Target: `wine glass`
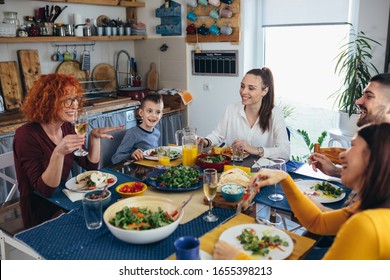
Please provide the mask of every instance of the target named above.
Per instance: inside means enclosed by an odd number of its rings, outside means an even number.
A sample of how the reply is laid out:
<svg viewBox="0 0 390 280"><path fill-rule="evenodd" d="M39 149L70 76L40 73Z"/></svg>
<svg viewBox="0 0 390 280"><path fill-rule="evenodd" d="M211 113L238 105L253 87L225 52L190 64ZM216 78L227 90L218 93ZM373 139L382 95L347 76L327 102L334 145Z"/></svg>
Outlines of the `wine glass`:
<svg viewBox="0 0 390 280"><path fill-rule="evenodd" d="M75 132L79 135L85 135L88 129L88 115L86 110L84 109L82 109L76 112L74 122ZM88 152L86 151L81 147L74 151L74 155L79 156L84 156L88 155Z"/></svg>
<svg viewBox="0 0 390 280"><path fill-rule="evenodd" d="M270 164L269 168L274 169L283 170L281 171L286 171L286 165L285 160L278 158L274 158L276 159L270 159ZM284 196L281 194L277 193L277 184L275 184L274 187L274 193L268 196L269 199L273 201L280 201L284 199Z"/></svg>
<svg viewBox="0 0 390 280"><path fill-rule="evenodd" d="M208 169L204 169L203 180L203 187L204 193L208 200L209 204L209 210L207 214L203 216L203 219L208 222L214 222L218 220L218 217L212 213L212 201L216 195L217 191L217 170L213 168L206 168Z"/></svg>

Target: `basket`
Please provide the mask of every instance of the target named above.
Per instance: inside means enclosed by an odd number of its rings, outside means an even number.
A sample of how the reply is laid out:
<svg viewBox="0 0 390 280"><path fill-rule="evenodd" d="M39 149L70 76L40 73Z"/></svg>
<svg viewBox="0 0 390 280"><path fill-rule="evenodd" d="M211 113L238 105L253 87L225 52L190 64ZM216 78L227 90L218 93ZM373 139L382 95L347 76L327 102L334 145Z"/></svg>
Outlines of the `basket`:
<svg viewBox="0 0 390 280"><path fill-rule="evenodd" d="M16 25L8 23L0 23L0 37L16 37Z"/></svg>

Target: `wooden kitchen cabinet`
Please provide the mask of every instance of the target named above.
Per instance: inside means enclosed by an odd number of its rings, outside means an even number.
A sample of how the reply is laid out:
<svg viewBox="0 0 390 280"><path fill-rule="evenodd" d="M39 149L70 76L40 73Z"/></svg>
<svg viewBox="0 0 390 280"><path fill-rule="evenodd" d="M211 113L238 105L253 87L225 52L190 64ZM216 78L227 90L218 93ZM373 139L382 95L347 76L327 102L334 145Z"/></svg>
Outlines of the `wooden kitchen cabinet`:
<svg viewBox="0 0 390 280"><path fill-rule="evenodd" d="M54 42L60 42L101 41L117 41L140 40L144 40L148 38L145 34L141 36L90 36L86 37L68 36L63 37L53 36L22 37L0 37L0 43L31 43ZM137 21L137 16L136 9L141 7L145 7L145 2L118 0L102 0L104 1L96 0L46 0L45 2L65 3L74 4L84 4L99 5L114 6L118 6L126 8L126 18L132 20Z"/></svg>

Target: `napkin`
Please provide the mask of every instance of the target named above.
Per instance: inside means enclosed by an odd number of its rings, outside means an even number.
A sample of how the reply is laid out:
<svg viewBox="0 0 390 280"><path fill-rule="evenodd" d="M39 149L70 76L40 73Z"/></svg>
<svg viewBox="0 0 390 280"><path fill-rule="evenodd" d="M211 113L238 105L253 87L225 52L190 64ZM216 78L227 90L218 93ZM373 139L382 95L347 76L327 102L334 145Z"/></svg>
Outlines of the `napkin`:
<svg viewBox="0 0 390 280"><path fill-rule="evenodd" d="M67 189L64 189L62 190L65 195L73 202L80 200L84 197L85 193L75 192L71 191Z"/></svg>
<svg viewBox="0 0 390 280"><path fill-rule="evenodd" d="M293 171L294 173L303 175L323 180L337 182L341 183L341 179L339 178L326 175L319 170L316 172L315 172L309 164L305 163L300 167Z"/></svg>
<svg viewBox="0 0 390 280"><path fill-rule="evenodd" d="M273 164L273 162L269 159L265 158L261 158L255 162L252 166L252 168L259 168L263 167L272 166Z"/></svg>

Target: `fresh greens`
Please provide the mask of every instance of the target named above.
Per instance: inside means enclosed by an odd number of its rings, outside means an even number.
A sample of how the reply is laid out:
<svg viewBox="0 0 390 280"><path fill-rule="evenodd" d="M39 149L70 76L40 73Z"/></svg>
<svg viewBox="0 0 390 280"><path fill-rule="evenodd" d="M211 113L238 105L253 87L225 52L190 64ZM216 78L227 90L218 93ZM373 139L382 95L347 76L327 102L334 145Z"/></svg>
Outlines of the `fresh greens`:
<svg viewBox="0 0 390 280"><path fill-rule="evenodd" d="M227 160L226 157L220 154L218 155L209 155L199 159L201 161L211 163L221 163L226 161Z"/></svg>
<svg viewBox="0 0 390 280"><path fill-rule="evenodd" d="M152 211L146 207L130 207L125 206L121 211L116 212L115 217L109 220L110 224L123 229L130 230L144 230L153 229L165 226L173 222L168 213L164 211L159 207L157 212Z"/></svg>
<svg viewBox="0 0 390 280"><path fill-rule="evenodd" d="M181 157L181 153L179 151L173 150L171 148L170 153L170 159L176 159ZM166 150L163 148L165 147L158 147L154 149L149 153L149 156L158 156L159 152ZM164 155L167 156L167 152L165 151Z"/></svg>
<svg viewBox="0 0 390 280"><path fill-rule="evenodd" d="M244 250L252 251L252 255L259 255L264 256L270 253L270 249L276 248L284 252L284 249L280 246L287 247L289 245L287 241L283 241L278 235L272 236L264 234L260 240L256 233L253 229L248 228L243 230L241 234L237 238L243 246Z"/></svg>
<svg viewBox="0 0 390 280"><path fill-rule="evenodd" d="M175 188L189 188L193 185L199 182L201 177L201 173L195 169L182 166L177 166L166 169L164 173L156 176L149 178L158 182L160 187Z"/></svg>
<svg viewBox="0 0 390 280"><path fill-rule="evenodd" d="M315 190L316 191L320 191L324 194L322 195L329 196L335 198L340 197L344 192L344 190L340 188L337 188L331 185L329 182L323 181L323 182L315 184L315 185L310 187L310 188Z"/></svg>

